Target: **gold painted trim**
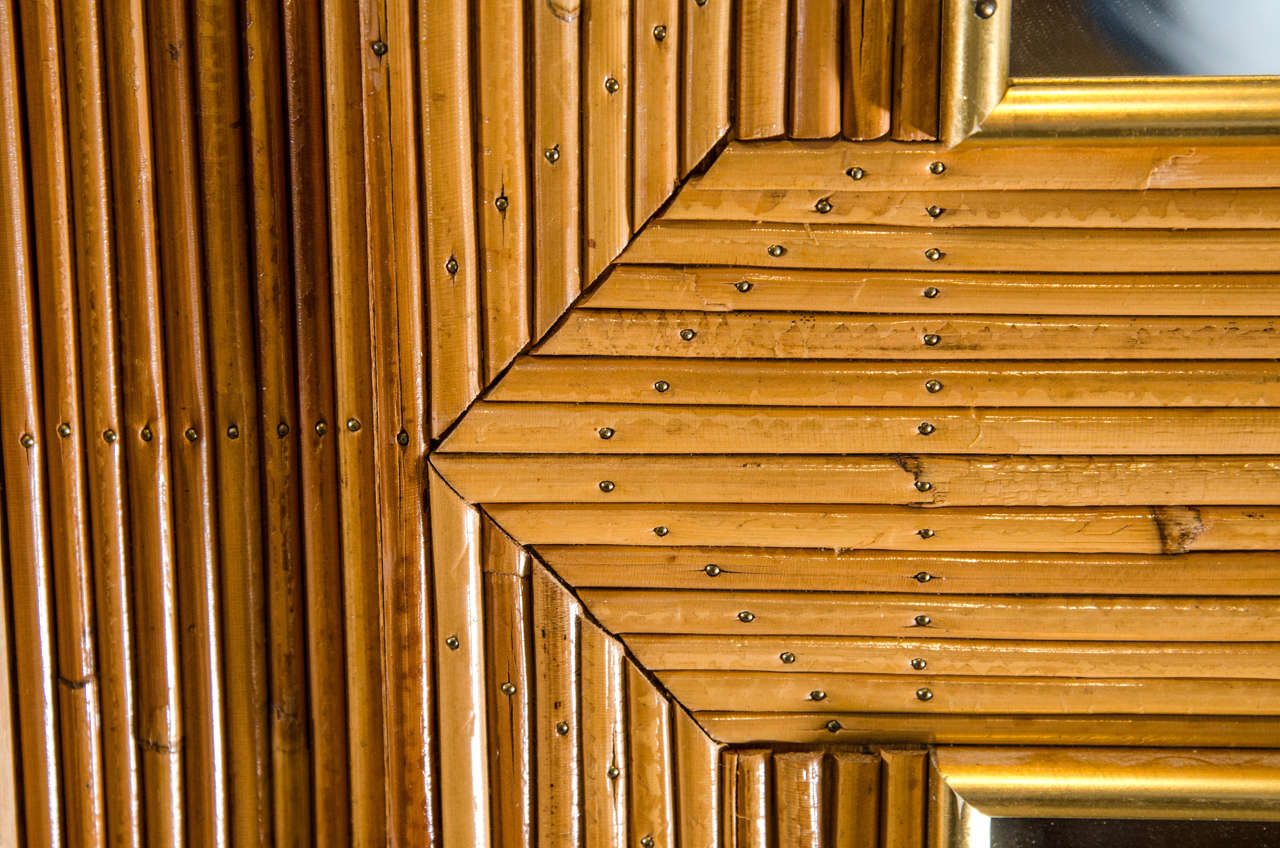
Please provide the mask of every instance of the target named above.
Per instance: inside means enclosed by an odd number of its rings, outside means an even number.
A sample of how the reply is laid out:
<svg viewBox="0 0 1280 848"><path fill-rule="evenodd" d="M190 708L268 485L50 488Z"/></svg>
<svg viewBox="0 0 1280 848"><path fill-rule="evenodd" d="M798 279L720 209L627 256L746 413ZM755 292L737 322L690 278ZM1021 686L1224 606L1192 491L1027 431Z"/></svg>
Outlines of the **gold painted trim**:
<svg viewBox="0 0 1280 848"><path fill-rule="evenodd" d="M1013 0L998 0L994 15L984 19L975 14L974 0L946 0L943 28L943 53L941 110L941 136L948 148L968 139L1003 142L1056 140L1060 141L1137 140L1174 137L1191 140L1273 140L1280 138L1280 77L1171 77L1063 79L1009 78L1009 62Z"/></svg>
<svg viewBox="0 0 1280 848"><path fill-rule="evenodd" d="M989 848L992 818L1082 818L1225 819L1253 821L1280 821L1280 751L1168 749L1008 748L939 747L932 752L930 848Z"/></svg>

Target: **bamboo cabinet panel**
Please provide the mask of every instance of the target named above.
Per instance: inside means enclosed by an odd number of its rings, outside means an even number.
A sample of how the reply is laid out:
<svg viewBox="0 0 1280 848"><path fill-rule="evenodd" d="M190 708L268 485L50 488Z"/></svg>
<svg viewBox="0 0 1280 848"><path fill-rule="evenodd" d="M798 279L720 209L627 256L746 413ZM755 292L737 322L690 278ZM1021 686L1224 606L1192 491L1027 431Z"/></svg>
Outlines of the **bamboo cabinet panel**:
<svg viewBox="0 0 1280 848"><path fill-rule="evenodd" d="M63 1L0 8L0 718L0 846L224 845L569 848L919 848L946 835L945 769L976 763L946 746L979 746L1001 764L1042 756L1109 769L1173 758L1190 746L1246 782L1272 768L1280 730L1280 192L1275 137L939 143L951 120L941 107L969 59L953 54L953 12L987 21L968 0L452 0L376 3L95 3Z"/></svg>

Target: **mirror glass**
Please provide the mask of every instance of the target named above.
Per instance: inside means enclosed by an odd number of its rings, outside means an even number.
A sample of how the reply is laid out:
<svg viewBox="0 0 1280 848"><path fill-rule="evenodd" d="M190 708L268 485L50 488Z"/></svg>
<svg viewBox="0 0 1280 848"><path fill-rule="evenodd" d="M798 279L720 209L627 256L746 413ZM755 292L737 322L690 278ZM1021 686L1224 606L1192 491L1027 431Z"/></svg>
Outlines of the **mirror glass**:
<svg viewBox="0 0 1280 848"><path fill-rule="evenodd" d="M998 818L991 820L990 848L1173 848L1264 848L1280 844L1280 822L1193 820L1074 819Z"/></svg>
<svg viewBox="0 0 1280 848"><path fill-rule="evenodd" d="M1012 5L1011 77L1204 76L1280 76L1280 0L999 0Z"/></svg>

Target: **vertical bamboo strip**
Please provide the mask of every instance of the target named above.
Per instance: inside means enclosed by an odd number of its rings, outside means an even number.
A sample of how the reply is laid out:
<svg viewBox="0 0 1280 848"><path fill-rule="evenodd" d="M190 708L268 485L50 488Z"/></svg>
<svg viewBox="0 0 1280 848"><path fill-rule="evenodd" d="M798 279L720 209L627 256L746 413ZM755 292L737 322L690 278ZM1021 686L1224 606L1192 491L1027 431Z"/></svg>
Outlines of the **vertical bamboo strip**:
<svg viewBox="0 0 1280 848"><path fill-rule="evenodd" d="M485 691L484 647L480 517L478 511L460 499L436 472L430 474L430 500L436 621L437 718L442 772L439 787L441 844L486 847L491 844L489 809L485 802L489 788L486 715L486 698L495 696Z"/></svg>
<svg viewBox="0 0 1280 848"><path fill-rule="evenodd" d="M7 519L8 580L14 618L15 666L18 700L20 775L26 845L58 846L67 839L62 802L55 654L55 643L43 455L45 438L39 406L37 332L33 287L35 272L29 240L20 83L17 49L18 34L11 4L0 4L0 193L0 357L0 448Z"/></svg>
<svg viewBox="0 0 1280 848"><path fill-rule="evenodd" d="M371 436L373 417L370 300L368 273L363 138L363 52L372 49L363 39L356 7L339 2L327 2L323 7L326 83L327 150L329 161L328 198L334 331L335 421L316 428L338 443L346 661L352 802L352 840L356 845L381 844L386 837L385 768L386 758L382 702L383 677L380 617L382 607L376 484Z"/></svg>
<svg viewBox="0 0 1280 848"><path fill-rule="evenodd" d="M600 275L626 245L632 236L630 183L631 169L631 103L635 77L631 71L630 0L616 0L608 3L588 3L584 9L584 42L587 47L583 85L585 168L584 194L585 244L585 279L588 283Z"/></svg>
<svg viewBox="0 0 1280 848"><path fill-rule="evenodd" d="M212 433L209 354L205 326L206 314L194 91L195 58L191 46L188 5L180 0L155 3L149 35L152 54L169 57L151 67L156 112L165 117L152 125L156 149L158 233L162 246L161 261L171 432L185 434L174 443L172 457L175 526L175 564L178 569L185 735L183 748L188 840L201 844L222 845L229 843L223 665L219 602L220 594L212 441L199 435Z"/></svg>
<svg viewBox="0 0 1280 848"><path fill-rule="evenodd" d="M627 662L621 644L592 623L584 623L581 629L581 649L580 678L582 709L583 844L588 848L626 848L628 831L627 802L632 770L628 762L628 740L625 686Z"/></svg>
<svg viewBox="0 0 1280 848"><path fill-rule="evenodd" d="M892 86L894 19L895 0L849 0L846 10L845 57L845 89L843 93L843 135L850 140L869 140L883 137L890 132L893 90Z"/></svg>
<svg viewBox="0 0 1280 848"><path fill-rule="evenodd" d="M795 0L794 19L792 23L792 54L795 58L792 66L790 136L796 138L829 138L840 134L842 122L841 93L842 82L841 65L841 3L837 0Z"/></svg>
<svg viewBox="0 0 1280 848"><path fill-rule="evenodd" d="M387 82L390 127L380 149L390 152L390 170L368 176L370 199L383 195L374 179L390 187L391 203L380 207L391 212L386 223L393 245L392 283L376 288L375 321L380 372L387 375L378 385L378 427L384 526L393 556L384 556L384 640L387 672L389 835L408 845L435 845L438 835L436 804L438 767L434 755L433 707L435 686L427 516L420 499L428 484L425 456L429 442L426 334L423 282L419 106L417 21L413 4L400 0L387 5L388 54L382 62L390 68Z"/></svg>
<svg viewBox="0 0 1280 848"><path fill-rule="evenodd" d="M84 488L83 441L79 438L62 437L62 425L81 420L71 221L67 181L68 164L58 8L54 3L32 5L22 17L25 80L35 266L38 279L44 432L37 435L50 449L43 451L47 467L53 598L57 633L56 664L61 690L58 695L62 767L69 778L62 784L67 839L76 845L96 846L105 840L98 690L95 657L87 507Z"/></svg>
<svg viewBox="0 0 1280 848"><path fill-rule="evenodd" d="M826 813L824 805L823 754L819 752L776 753L773 757L774 777L773 816L776 824L778 844L797 848L822 848L826 843L824 824Z"/></svg>
<svg viewBox="0 0 1280 848"><path fill-rule="evenodd" d="M900 0L897 18L894 53L894 89L891 136L896 140L917 141L936 139L939 131L939 87L941 55L941 5L934 0Z"/></svg>
<svg viewBox="0 0 1280 848"><path fill-rule="evenodd" d="M671 706L664 693L655 687L633 663L627 662L627 696L630 773L630 806L628 816L633 837L642 840L647 836L652 838L655 848L668 848L675 845L675 811Z"/></svg>
<svg viewBox="0 0 1280 848"><path fill-rule="evenodd" d="M486 520L483 527L485 598L486 685L489 769L489 793L494 845L526 847L533 844L533 748L531 718L533 689L531 645L533 636L529 592L529 556L490 522Z"/></svg>
<svg viewBox="0 0 1280 848"><path fill-rule="evenodd" d="M147 844L156 847L184 842L185 814L181 751L184 728L182 720L168 459L170 434L165 414L165 371L162 360L151 122L152 115L145 36L145 13L140 0L118 4L106 18L107 69L110 88L112 170L117 269L120 280L118 307L121 338L123 418L101 434L109 449L124 453L131 524L129 555L134 613L133 635L137 646L137 739L142 749L144 811Z"/></svg>
<svg viewBox="0 0 1280 848"><path fill-rule="evenodd" d="M329 241L326 214L324 91L321 67L321 27L318 6L285 2L283 20L289 163L290 212L294 309L297 333L297 431L299 435L303 561L309 705L309 735L312 751L313 838L317 846L343 846L351 840L350 796L343 624L341 541L339 530L337 458L334 440L320 434L335 418Z"/></svg>
<svg viewBox="0 0 1280 848"><path fill-rule="evenodd" d="M420 6L419 30L433 32L431 50L421 50L427 163L426 167L428 280L430 316L431 436L439 436L462 412L480 390L479 265L476 246L470 95L467 0L447 0Z"/></svg>
<svg viewBox="0 0 1280 848"><path fill-rule="evenodd" d="M73 221L84 413L81 421L69 421L70 438L82 441L88 460L89 517L92 536L95 616L107 841L114 846L143 844L139 749L135 741L135 677L132 629L134 620L127 559L128 525L121 453L99 436L108 429L118 428L120 417L120 370L115 311L116 300L105 106L106 96L98 4L89 0L63 0L63 34L66 47L66 89Z"/></svg>
<svg viewBox="0 0 1280 848"><path fill-rule="evenodd" d="M880 776L880 758L876 755L836 752L832 754L832 789L829 800L833 806L831 844L833 848L864 848L876 845L879 832Z"/></svg>
<svg viewBox="0 0 1280 848"><path fill-rule="evenodd" d="M737 54L737 135L743 139L757 139L781 136L787 132L788 28L789 8L788 0L740 0Z"/></svg>
<svg viewBox="0 0 1280 848"><path fill-rule="evenodd" d="M194 42L199 71L196 75L200 164L213 387L213 430L208 434L215 446L221 566L224 662L228 684L226 688L230 832L236 844L267 844L271 838L272 775L267 715L271 701L268 676L262 504L259 485L261 470L261 420L258 406L249 246L251 242L246 204L248 189L245 171L239 33L237 4L229 0L197 0L193 7Z"/></svg>
<svg viewBox="0 0 1280 848"><path fill-rule="evenodd" d="M292 400L297 390L293 341L294 320L290 274L288 202L284 142L286 137L282 89L280 11L272 0L248 0L245 6L245 72L247 96L250 190L259 389L266 579L272 794L271 811L272 839L276 845L311 846L310 750L307 731L306 654L298 476L298 435Z"/></svg>
<svg viewBox="0 0 1280 848"><path fill-rule="evenodd" d="M772 818L770 768L771 753L767 750L743 750L738 752L737 760L736 831L738 848L771 848Z"/></svg>
<svg viewBox="0 0 1280 848"><path fill-rule="evenodd" d="M481 288L484 316L484 382L490 382L529 341L530 227L529 153L526 126L526 98L525 5L523 0L476 0L477 43L483 47L474 58L478 69L479 178L476 187L479 249L482 265Z"/></svg>
<svg viewBox="0 0 1280 848"><path fill-rule="evenodd" d="M679 102L679 61L681 56L682 22L678 3L674 0L634 0L633 31L633 123L635 155L632 160L634 179L633 206L633 228L638 230L672 193L678 180L680 115Z"/></svg>
<svg viewBox="0 0 1280 848"><path fill-rule="evenodd" d="M880 753L883 762L881 780L881 848L919 848L924 842L926 811L926 752L922 750L903 750L883 749Z"/></svg>
<svg viewBox="0 0 1280 848"><path fill-rule="evenodd" d="M721 752L720 765L721 788L719 808L719 830L722 848L738 848L737 831L738 809L738 756L736 750L726 749Z"/></svg>
<svg viewBox="0 0 1280 848"><path fill-rule="evenodd" d="M580 610L576 602L542 566L534 565L531 574L531 583L534 637L536 790L536 832L538 848L579 848L582 844L582 820L581 734L579 704L579 644Z"/></svg>
<svg viewBox="0 0 1280 848"><path fill-rule="evenodd" d="M729 130L730 53L729 48L731 24L732 0L705 0L701 3L682 3L684 9L682 45L684 53L681 80L681 100L682 104L680 176L686 176Z"/></svg>
<svg viewBox="0 0 1280 848"><path fill-rule="evenodd" d="M678 844L684 848L720 848L721 844L716 811L725 801L721 786L719 746L710 739L689 713L682 708L676 708L674 718L676 753L676 789L678 824Z"/></svg>
<svg viewBox="0 0 1280 848"><path fill-rule="evenodd" d="M8 552L4 510L0 509L0 546L0 845L15 847L26 843L21 826L21 805L23 801L19 784L20 754L17 748L19 732L16 716L15 698L18 688L12 667L9 590L11 573Z"/></svg>
<svg viewBox="0 0 1280 848"><path fill-rule="evenodd" d="M581 193L580 76L581 0L549 0L531 5L533 57L533 129L530 140L533 176L534 290L533 339L541 339L581 290Z"/></svg>

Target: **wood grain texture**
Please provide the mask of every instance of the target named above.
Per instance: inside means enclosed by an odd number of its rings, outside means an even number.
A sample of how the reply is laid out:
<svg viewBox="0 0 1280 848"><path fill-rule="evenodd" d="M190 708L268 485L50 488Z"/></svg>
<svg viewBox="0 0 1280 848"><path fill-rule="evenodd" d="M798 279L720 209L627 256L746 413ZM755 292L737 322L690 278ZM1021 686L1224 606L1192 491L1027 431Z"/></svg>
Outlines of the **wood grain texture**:
<svg viewBox="0 0 1280 848"><path fill-rule="evenodd" d="M536 770L536 844L541 848L572 848L583 844L581 682L576 672L580 661L581 607L546 569L536 566L531 570L535 685L534 705Z"/></svg>
<svg viewBox="0 0 1280 848"><path fill-rule="evenodd" d="M579 672L581 692L583 811L583 844L589 848L622 848L628 844L629 809L628 804L635 776L634 761L630 758L631 717L628 713L629 695L629 663L619 642L588 622L581 627L581 656Z"/></svg>
<svg viewBox="0 0 1280 848"><path fill-rule="evenodd" d="M791 54L794 58L791 64L789 136L793 138L832 138L841 132L841 4L834 0L795 0L791 33Z"/></svg>
<svg viewBox="0 0 1280 848"><path fill-rule="evenodd" d="M631 159L633 174L632 226L638 230L667 199L675 188L678 180L680 115L679 105L681 44L684 36L680 8L675 0L634 0L632 44L634 90L633 95L633 149L637 152Z"/></svg>
<svg viewBox="0 0 1280 848"><path fill-rule="evenodd" d="M625 247L633 232L632 169L632 131L640 112L632 107L633 90L640 83L637 74L641 66L632 67L631 1L622 1L606 4L586 4L583 9L583 27L587 49L585 59L584 122L586 135L584 197L585 255L584 276L587 281L595 280ZM650 60L642 67L647 75L655 70ZM646 91L651 90L657 81L646 80Z"/></svg>
<svg viewBox="0 0 1280 848"><path fill-rule="evenodd" d="M778 844L801 848L822 848L827 842L825 824L828 814L824 798L826 786L823 777L823 756L821 752L791 752L773 754L773 774L774 786L772 815L776 823Z"/></svg>
<svg viewBox="0 0 1280 848"><path fill-rule="evenodd" d="M702 3L683 4L683 19L681 95L682 112L680 144L680 176L687 176L730 130L730 39L733 5L731 0L706 0Z"/></svg>
<svg viewBox="0 0 1280 848"><path fill-rule="evenodd" d="M835 848L861 848L875 844L878 838L881 762L879 756L844 752L833 752L831 756L831 769L833 817L830 844Z"/></svg>
<svg viewBox="0 0 1280 848"><path fill-rule="evenodd" d="M902 750L884 749L879 752L883 761L881 782L882 794L880 845L884 848L917 848L924 842L927 810L927 752L920 750Z"/></svg>
<svg viewBox="0 0 1280 848"><path fill-rule="evenodd" d="M655 847L676 845L674 742L672 707L665 693L650 683L643 673L632 664L627 664L627 696L629 756L631 765L630 804L628 818L631 831L642 840L647 836L652 839Z"/></svg>
<svg viewBox="0 0 1280 848"><path fill-rule="evenodd" d="M768 848L772 844L773 822L771 767L771 751L750 749L738 751L736 758L737 763L736 784L736 845L740 848Z"/></svg>
<svg viewBox="0 0 1280 848"><path fill-rule="evenodd" d="M0 650L0 684L6 694L0 701L0 844L19 846L24 836L20 809L24 799L20 783L20 754L18 750L20 731L12 694L16 689L12 655L9 649L10 620L7 581L0 581ZM11 574L6 548L0 547L0 574ZM4 531L4 511L0 509L0 532Z"/></svg>
<svg viewBox="0 0 1280 848"><path fill-rule="evenodd" d="M722 844L717 820L721 807L731 803L721 780L720 747L710 739L687 711L678 706L673 706L673 717L676 771L674 795L676 799L678 822L679 844L683 846L704 846L708 848L721 848Z"/></svg>
<svg viewBox="0 0 1280 848"><path fill-rule="evenodd" d="M892 86L895 0L850 0L846 7L845 17L844 68L842 127L844 137L855 140L876 139L887 135L890 129L893 91Z"/></svg>
<svg viewBox="0 0 1280 848"><path fill-rule="evenodd" d="M938 136L939 118L939 88L942 45L942 17L940 5L932 0L899 0L895 24L893 102L890 137L899 141L921 141L934 139Z"/></svg>
<svg viewBox="0 0 1280 848"><path fill-rule="evenodd" d="M739 139L761 139L781 136L787 132L787 107L786 86L788 63L789 4L785 0L740 0L738 7L737 37L736 134Z"/></svg>
<svg viewBox="0 0 1280 848"><path fill-rule="evenodd" d="M719 806L719 833L722 845L726 848L737 848L738 842L737 834L738 764L738 755L736 750L727 748L722 751L720 759L721 802Z"/></svg>

